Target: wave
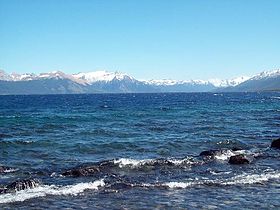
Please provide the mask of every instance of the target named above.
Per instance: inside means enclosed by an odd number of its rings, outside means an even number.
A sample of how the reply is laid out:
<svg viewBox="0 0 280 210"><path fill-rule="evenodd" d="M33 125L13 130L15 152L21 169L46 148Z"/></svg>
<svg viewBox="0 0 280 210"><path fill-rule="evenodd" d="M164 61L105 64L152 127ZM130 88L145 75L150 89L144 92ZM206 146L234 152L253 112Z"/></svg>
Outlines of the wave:
<svg viewBox="0 0 280 210"><path fill-rule="evenodd" d="M65 186L47 185L42 185L32 189L29 189L18 191L14 193L9 193L0 195L0 203L22 202L23 201L34 198L42 197L50 195L77 195L85 191L86 190L98 190L99 188L104 186L105 184L103 179L92 182L85 183L81 183L70 185Z"/></svg>
<svg viewBox="0 0 280 210"><path fill-rule="evenodd" d="M114 191L117 190L131 188L147 188L178 189L184 189L197 186L214 186L218 187L236 185L243 185L262 184L271 180L280 178L280 171L273 171L262 174L246 174L246 173L239 175L226 179L214 179L200 178L190 179L187 181L179 181L148 183L130 183L126 181L120 181L120 180L116 182L112 180L108 180L104 181L104 178L93 182L80 183L76 184L63 186L51 185L41 185L32 189L21 190L14 193L9 193L0 195L0 204L7 203L17 202L21 202L29 199L47 196L52 196L71 195L75 196L87 190L98 190L102 189Z"/></svg>
<svg viewBox="0 0 280 210"><path fill-rule="evenodd" d="M168 182L160 184L160 186L171 188L189 188L187 187L202 185L221 186L240 185L261 184L268 181L272 179L279 179L280 177L280 172L269 172L271 173L259 174L246 174L246 173L239 175L233 177L228 179L219 179L211 180L207 179L203 180L199 180L184 182Z"/></svg>
<svg viewBox="0 0 280 210"><path fill-rule="evenodd" d="M125 167L136 168L144 166L148 166L167 165L177 165L175 166L184 165L192 165L198 163L191 158L187 157L186 158L180 159L144 159L140 160L127 158L122 158L113 160L113 163L121 168Z"/></svg>
<svg viewBox="0 0 280 210"><path fill-rule="evenodd" d="M223 161L227 161L229 160L231 156L242 155L244 155L246 158L251 160L252 161L253 159L261 156L264 155L263 151L257 149L245 150L236 150L226 149L224 150L214 150L204 151L199 155L202 156L203 156L207 158Z"/></svg>
<svg viewBox="0 0 280 210"><path fill-rule="evenodd" d="M116 167L122 169L127 169L140 170L144 168L157 169L155 168L166 167L179 167L177 166L184 167L190 167L195 164L201 164L201 162L195 161L191 158L189 157L185 157L187 158L179 159L145 159L139 160L135 159L123 158L116 159L103 161L94 163L89 165L90 164L69 169L61 173L62 176L70 176L74 177L99 175L111 173Z"/></svg>
<svg viewBox="0 0 280 210"><path fill-rule="evenodd" d="M227 160L232 156L236 155L236 152L234 152L230 150L227 150L225 151L215 155L214 158L218 160L223 160L223 161Z"/></svg>

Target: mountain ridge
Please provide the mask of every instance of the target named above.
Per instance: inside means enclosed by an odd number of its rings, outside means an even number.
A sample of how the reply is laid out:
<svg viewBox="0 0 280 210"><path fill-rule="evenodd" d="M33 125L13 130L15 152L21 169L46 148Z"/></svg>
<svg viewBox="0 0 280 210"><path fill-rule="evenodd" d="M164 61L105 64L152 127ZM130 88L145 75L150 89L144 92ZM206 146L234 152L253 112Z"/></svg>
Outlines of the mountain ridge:
<svg viewBox="0 0 280 210"><path fill-rule="evenodd" d="M119 72L98 71L92 72L82 72L74 74L67 74L61 71L53 71L45 73L35 74L31 73L19 74L15 73L9 74L2 70L0 70L0 94L51 94L91 93L122 93L155 92L224 92L265 91L276 91L280 90L280 70L264 71L251 77L243 76L225 80L216 79L202 80L173 80L169 79L155 80L138 80L127 74Z"/></svg>

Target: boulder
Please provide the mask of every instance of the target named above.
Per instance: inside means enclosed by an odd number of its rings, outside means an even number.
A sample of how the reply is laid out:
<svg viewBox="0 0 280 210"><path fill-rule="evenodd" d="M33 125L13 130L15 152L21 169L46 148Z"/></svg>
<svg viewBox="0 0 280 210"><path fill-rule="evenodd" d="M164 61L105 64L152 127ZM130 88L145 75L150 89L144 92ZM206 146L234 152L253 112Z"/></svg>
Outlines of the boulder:
<svg viewBox="0 0 280 210"><path fill-rule="evenodd" d="M39 186L40 182L39 180L35 179L25 179L21 180L18 180L14 182L13 182L5 187L5 190L0 191L2 193L10 193L22 190L31 189L36 187Z"/></svg>
<svg viewBox="0 0 280 210"><path fill-rule="evenodd" d="M234 147L230 150L235 151L237 151L244 150L240 147Z"/></svg>
<svg viewBox="0 0 280 210"><path fill-rule="evenodd" d="M199 156L211 156L211 157L221 152L220 150L205 150L207 151L202 151Z"/></svg>
<svg viewBox="0 0 280 210"><path fill-rule="evenodd" d="M86 176L90 176L95 174L101 171L100 170L97 166L92 166L90 167L81 168L71 169L66 171L61 174L64 176L71 176L75 177Z"/></svg>
<svg viewBox="0 0 280 210"><path fill-rule="evenodd" d="M280 138L277 139L272 141L271 146L273 148L280 149Z"/></svg>
<svg viewBox="0 0 280 210"><path fill-rule="evenodd" d="M250 163L248 159L243 156L245 155L238 154L240 155L231 156L229 159L229 163L232 164L248 164Z"/></svg>

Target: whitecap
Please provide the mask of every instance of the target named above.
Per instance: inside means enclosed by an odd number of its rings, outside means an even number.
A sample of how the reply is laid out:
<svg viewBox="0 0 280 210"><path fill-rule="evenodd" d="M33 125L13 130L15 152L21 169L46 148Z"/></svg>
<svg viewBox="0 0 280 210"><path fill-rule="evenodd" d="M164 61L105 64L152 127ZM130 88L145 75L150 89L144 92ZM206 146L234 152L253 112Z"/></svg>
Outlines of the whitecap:
<svg viewBox="0 0 280 210"><path fill-rule="evenodd" d="M189 183L185 182L168 182L164 183L160 186L164 186L170 188L186 188L191 186L195 184L194 182L187 182Z"/></svg>
<svg viewBox="0 0 280 210"><path fill-rule="evenodd" d="M222 153L217 154L213 157L215 157L215 159L219 160L223 160L224 161L229 159L230 157L235 155L235 153L230 150L226 150L225 152L220 152Z"/></svg>
<svg viewBox="0 0 280 210"><path fill-rule="evenodd" d="M223 185L232 185L249 184L253 184L266 182L270 180L271 179L279 179L280 177L280 173L278 172L272 172L274 173L258 174L246 174L238 175L232 178L231 179L221 183Z"/></svg>
<svg viewBox="0 0 280 210"><path fill-rule="evenodd" d="M178 159L165 159L167 160L159 159L143 159L141 160L124 158L120 158L113 161L113 163L119 166L120 168L127 167L127 166L133 168L141 167L141 166L153 164L158 163L166 164L170 163L174 165L186 165L196 164L190 158Z"/></svg>
<svg viewBox="0 0 280 210"><path fill-rule="evenodd" d="M18 171L18 169L8 168L10 169L6 169L2 172L7 173L12 173Z"/></svg>
<svg viewBox="0 0 280 210"><path fill-rule="evenodd" d="M22 202L23 201L34 198L42 197L50 195L77 195L85 191L86 190L97 190L105 185L103 179L92 182L82 183L81 183L70 185L63 186L49 185L42 185L32 189L29 189L18 191L14 193L9 193L0 195L0 203Z"/></svg>
<svg viewBox="0 0 280 210"><path fill-rule="evenodd" d="M280 172L270 172L272 173L256 174L246 174L246 173L239 175L233 177L228 179L222 180L223 179L218 179L208 180L210 179L203 180L199 180L184 182L168 182L160 184L159 186L162 186L172 188L186 188L194 186L203 185L215 185L219 186L238 185L257 184L266 182L273 179L279 179L280 177Z"/></svg>
<svg viewBox="0 0 280 210"><path fill-rule="evenodd" d="M222 171L220 172L210 171L210 174L215 175L226 175L232 173L231 171Z"/></svg>
<svg viewBox="0 0 280 210"><path fill-rule="evenodd" d="M190 165L197 163L193 161L193 160L189 158L185 158L183 159L168 159L169 162L175 165L181 165L185 164Z"/></svg>
<svg viewBox="0 0 280 210"><path fill-rule="evenodd" d="M136 167L143 165L147 163L149 163L153 161L152 159L147 159L139 160L133 159L122 158L112 161L115 163L113 164L118 164L120 168L127 166Z"/></svg>

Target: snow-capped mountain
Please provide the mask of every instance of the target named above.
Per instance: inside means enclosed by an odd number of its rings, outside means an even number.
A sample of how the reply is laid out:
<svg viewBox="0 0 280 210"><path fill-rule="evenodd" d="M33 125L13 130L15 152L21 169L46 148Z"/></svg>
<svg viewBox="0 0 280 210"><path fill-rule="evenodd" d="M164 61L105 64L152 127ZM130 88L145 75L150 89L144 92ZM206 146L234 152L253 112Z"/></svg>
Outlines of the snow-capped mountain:
<svg viewBox="0 0 280 210"><path fill-rule="evenodd" d="M213 84L208 81L200 80L179 80L179 81L167 79L162 79L164 80L153 80L143 81L145 84L156 87L162 91L163 92L203 92L212 90L216 87Z"/></svg>
<svg viewBox="0 0 280 210"><path fill-rule="evenodd" d="M92 84L96 82L110 82L114 80L120 80L118 81L125 80L135 80L135 79L128 75L123 73L118 72L114 72L100 71L96 71L94 72L83 73L73 74L72 76L77 79L82 80L89 84Z"/></svg>
<svg viewBox="0 0 280 210"><path fill-rule="evenodd" d="M242 76L232 79L224 80L218 79L200 80L178 80L180 81L167 79L159 80L153 80L143 81L147 84L159 86L165 86L184 85L212 85L218 88L224 87L235 86L236 86L245 81L251 78L246 76Z"/></svg>
<svg viewBox="0 0 280 210"><path fill-rule="evenodd" d="M270 78L279 77L280 75L280 69L276 70L270 71L264 71L256 75L249 79L252 80L258 80Z"/></svg>
<svg viewBox="0 0 280 210"><path fill-rule="evenodd" d="M167 79L163 79L161 80L154 80L142 81L145 83L150 85L163 86L181 85L187 84L191 84L196 85L196 84L205 85L209 84L209 81L199 80L175 80Z"/></svg>
<svg viewBox="0 0 280 210"><path fill-rule="evenodd" d="M244 82L249 79L251 78L247 76L240 76L242 77L238 77L231 79L224 80L218 79L211 79L208 81L216 87L221 87L221 88L223 87L236 86Z"/></svg>
<svg viewBox="0 0 280 210"><path fill-rule="evenodd" d="M37 75L28 73L22 74L12 73L10 76L11 79L9 80L14 81L26 81L35 80L37 79Z"/></svg>
<svg viewBox="0 0 280 210"><path fill-rule="evenodd" d="M227 91L244 92L264 91L280 91L280 70L275 70L271 71L264 71L254 76L235 86L229 87L224 88L223 91Z"/></svg>
<svg viewBox="0 0 280 210"><path fill-rule="evenodd" d="M222 87L235 86L251 78L244 76L232 79L226 80L217 79L203 80L173 80L169 79L155 80L137 80L130 76L124 73L117 72L99 71L83 73L72 74L66 74L60 71L54 71L46 73L40 73L39 75L33 74L28 73L22 74L13 73L9 75L2 70L0 70L0 80L11 81L26 81L44 79L67 79L71 80L80 84L93 84L97 82L103 82L108 83L114 80L123 81L121 80L126 80L142 82L147 85L158 86L163 86L186 85L212 85L216 87ZM262 73L256 76L258 78L265 75L270 76L274 75L280 71L278 69L277 71L273 71L273 73L269 72Z"/></svg>
<svg viewBox="0 0 280 210"><path fill-rule="evenodd" d="M53 72L46 73L42 73L37 76L37 79L63 79L61 80L65 79L70 80L79 84L86 85L87 83L88 82L82 79L77 78L70 74L65 74L64 72L58 71L51 71Z"/></svg>
<svg viewBox="0 0 280 210"><path fill-rule="evenodd" d="M148 80L144 81L138 80L124 73L116 72L99 71L73 74L69 74L59 71L54 71L46 73L41 73L37 75L31 73L19 74L15 73L9 74L0 69L0 94L49 94L72 93L108 93L151 92L200 92L223 91L255 91L280 90L280 70L268 71L263 72L252 77L243 76L227 80L214 79L206 80L180 80L180 81L168 79L156 80Z"/></svg>

